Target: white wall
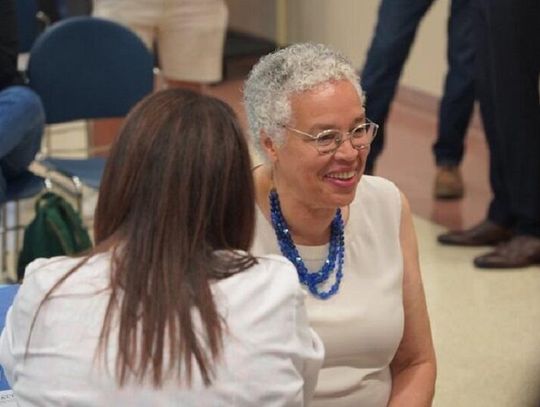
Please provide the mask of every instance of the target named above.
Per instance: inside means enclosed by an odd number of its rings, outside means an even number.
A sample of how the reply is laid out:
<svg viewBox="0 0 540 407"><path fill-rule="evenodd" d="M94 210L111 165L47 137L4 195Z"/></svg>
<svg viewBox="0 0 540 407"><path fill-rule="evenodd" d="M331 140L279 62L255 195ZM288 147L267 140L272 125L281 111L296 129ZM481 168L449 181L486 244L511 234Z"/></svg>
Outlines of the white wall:
<svg viewBox="0 0 540 407"><path fill-rule="evenodd" d="M362 67L371 39L374 26L376 22L379 0L284 0L287 12L286 30L288 43L306 41L323 42L340 50L349 57L358 68ZM449 0L436 0L421 24L403 74L401 84L426 92L435 96L440 96L446 71L446 23L448 12ZM276 7L279 0L228 0L231 26L238 29L272 39L276 38Z"/></svg>

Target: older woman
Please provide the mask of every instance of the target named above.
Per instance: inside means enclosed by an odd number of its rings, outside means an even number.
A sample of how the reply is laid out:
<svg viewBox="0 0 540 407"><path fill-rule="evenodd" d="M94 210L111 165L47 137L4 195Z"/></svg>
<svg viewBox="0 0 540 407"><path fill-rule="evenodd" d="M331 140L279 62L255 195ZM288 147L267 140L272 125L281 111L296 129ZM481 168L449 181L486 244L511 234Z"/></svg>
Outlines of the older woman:
<svg viewBox="0 0 540 407"><path fill-rule="evenodd" d="M323 45L296 44L264 57L253 69L245 85L245 102L251 132L266 161L254 170L257 205L257 225L253 254L281 253L295 265L299 279L308 293L307 306L311 324L323 340L326 354L312 406L430 406L433 397L436 367L429 322L419 268L416 240L408 202L393 183L381 178L363 175L366 159L378 126L365 117L364 101L355 70L345 58Z"/></svg>
<svg viewBox="0 0 540 407"><path fill-rule="evenodd" d="M187 91L171 90L152 94L132 111L110 154L101 185L95 220L96 249L79 259L62 257L35 260L27 269L25 279L9 313L0 341L0 360L20 406L303 406L312 395L323 354L319 339L309 328L303 302L303 295L292 265L280 256L266 256L256 259L245 251L253 241L255 201L248 147L232 109L217 99Z"/></svg>

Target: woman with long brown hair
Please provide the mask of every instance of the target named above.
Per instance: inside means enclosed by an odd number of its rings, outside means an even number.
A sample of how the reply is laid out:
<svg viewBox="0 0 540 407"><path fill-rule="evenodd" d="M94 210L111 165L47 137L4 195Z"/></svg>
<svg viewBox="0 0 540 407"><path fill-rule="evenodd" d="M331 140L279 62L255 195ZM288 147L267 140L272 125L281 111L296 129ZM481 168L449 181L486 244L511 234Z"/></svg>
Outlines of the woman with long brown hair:
<svg viewBox="0 0 540 407"><path fill-rule="evenodd" d="M116 405L233 405L237 406L302 405L311 397L323 354L319 339L308 327L301 291L293 266L280 256L254 257L247 253L254 234L254 192L248 148L234 113L226 104L214 98L183 90L169 90L150 95L130 113L109 157L101 185L95 217L95 249L83 258L40 259L28 266L23 283L11 309L0 342L0 360L20 405L78 405L93 406Z"/></svg>

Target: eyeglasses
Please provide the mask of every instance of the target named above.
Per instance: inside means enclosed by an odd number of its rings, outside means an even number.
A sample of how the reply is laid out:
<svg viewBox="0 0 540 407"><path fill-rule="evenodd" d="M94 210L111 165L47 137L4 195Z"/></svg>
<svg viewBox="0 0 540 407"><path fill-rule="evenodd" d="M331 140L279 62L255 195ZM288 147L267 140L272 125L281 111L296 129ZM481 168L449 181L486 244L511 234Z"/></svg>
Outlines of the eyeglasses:
<svg viewBox="0 0 540 407"><path fill-rule="evenodd" d="M288 126L282 126L292 132L293 132L310 138L315 144L316 148L320 154L333 154L341 145L348 138L351 143L352 147L358 150L362 150L368 148L377 134L378 125L366 119L365 123L359 125L349 132L345 132L335 129L330 129L324 130L315 135L310 134Z"/></svg>

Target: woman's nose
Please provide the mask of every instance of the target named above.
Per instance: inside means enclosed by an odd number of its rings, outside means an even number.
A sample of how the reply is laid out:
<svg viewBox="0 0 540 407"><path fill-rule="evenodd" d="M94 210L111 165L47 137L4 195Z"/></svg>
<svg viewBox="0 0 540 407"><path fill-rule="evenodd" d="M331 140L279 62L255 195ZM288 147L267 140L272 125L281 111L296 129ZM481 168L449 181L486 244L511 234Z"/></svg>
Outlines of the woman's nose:
<svg viewBox="0 0 540 407"><path fill-rule="evenodd" d="M357 159L359 152L356 148L353 147L350 136L343 139L341 143L337 149L334 154L335 158L338 159L349 161Z"/></svg>

